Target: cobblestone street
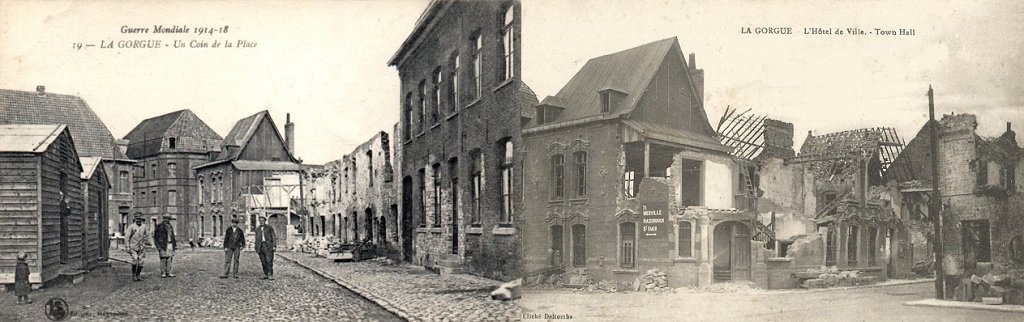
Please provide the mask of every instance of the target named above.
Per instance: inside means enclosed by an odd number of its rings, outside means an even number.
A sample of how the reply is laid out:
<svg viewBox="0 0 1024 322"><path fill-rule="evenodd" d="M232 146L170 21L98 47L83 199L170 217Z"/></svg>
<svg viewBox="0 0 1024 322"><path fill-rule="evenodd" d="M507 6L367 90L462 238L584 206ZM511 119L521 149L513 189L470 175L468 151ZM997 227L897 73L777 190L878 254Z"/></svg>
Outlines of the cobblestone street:
<svg viewBox="0 0 1024 322"><path fill-rule="evenodd" d="M113 261L113 268L101 276L87 276L85 284L57 287L45 292L33 292L34 304L14 307L13 296L5 296L0 305L5 308L15 307L16 312L0 315L5 320L46 321L42 308L48 297L59 296L65 298L71 306L75 320L131 321L159 319L196 321L225 319L251 321L278 320L311 321L401 321L402 319L331 281L281 258L275 260L275 281L258 279L262 275L256 253L243 252L240 262L240 278L219 279L223 266L223 251L211 249L193 252L184 251L175 256L175 278L160 278L156 253L147 253L143 282L130 282L130 265ZM97 282L118 284L101 292L95 291ZM74 289L88 287L88 297L76 296ZM120 256L124 254L112 249L111 255Z"/></svg>
<svg viewBox="0 0 1024 322"><path fill-rule="evenodd" d="M283 256L294 260L308 267L332 278L403 317L413 321L498 321L519 320L520 310L516 302L493 301L489 298L489 294L500 282L465 274L458 274L442 278L419 267L407 266L386 266L372 262L351 262L335 263L309 254L289 253Z"/></svg>

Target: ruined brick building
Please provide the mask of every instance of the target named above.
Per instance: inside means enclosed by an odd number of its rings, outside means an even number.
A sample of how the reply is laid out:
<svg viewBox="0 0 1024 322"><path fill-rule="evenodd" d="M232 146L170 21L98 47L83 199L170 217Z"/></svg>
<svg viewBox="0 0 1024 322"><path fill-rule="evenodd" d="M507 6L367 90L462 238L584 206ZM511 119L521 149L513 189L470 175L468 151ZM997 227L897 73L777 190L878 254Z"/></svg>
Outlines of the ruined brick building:
<svg viewBox="0 0 1024 322"><path fill-rule="evenodd" d="M369 241L375 245L398 250L400 246L397 226L398 208L393 177L389 135L385 132L380 132L339 159L331 161L322 166L308 171L304 176L306 193L312 219L311 236L335 236L346 242Z"/></svg>
<svg viewBox="0 0 1024 322"><path fill-rule="evenodd" d="M720 143L703 107L703 70L696 68L695 55L685 57L676 38L668 38L589 60L556 95L548 96L536 106L536 117L527 124L523 132L526 153L524 171L528 173L524 189L528 203L524 205L525 263L528 274L553 269L567 271L566 284L581 284L589 280L633 281L643 272L654 267L666 271L671 287L707 285L714 280L751 280L751 237L754 212L736 209L733 196L737 194L738 165L730 154L731 148Z"/></svg>
<svg viewBox="0 0 1024 322"><path fill-rule="evenodd" d="M500 279L508 279L519 274L519 240L521 236L517 225L521 212L522 197L521 144L520 132L522 119L531 115L532 92L520 81L520 5L518 1L432 1L418 21L412 32L388 62L398 70L401 81L399 100L401 108L400 125L396 133L396 151L401 151L400 164L395 168L401 179L400 231L406 260L445 272L464 271Z"/></svg>
<svg viewBox="0 0 1024 322"><path fill-rule="evenodd" d="M903 208L911 217L921 222L913 231L916 236L915 256L920 251L922 259L931 260L932 256L931 243L935 242L927 211L928 201L932 198L931 155L929 148L929 133L932 127L938 131L939 190L942 209L943 274L946 278L946 297L976 301L968 287L971 275L984 276L989 274L1007 277L1016 284L1024 280L1024 206L1024 183L1016 179L1024 175L1023 153L1008 122L1005 133L991 139L976 133L977 121L973 114L943 115L941 120L926 124L896 161L910 165L916 170L910 174L885 173L888 179L899 182L904 199ZM1024 304L1024 288L1010 288L1006 299L1012 303Z"/></svg>
<svg viewBox="0 0 1024 322"><path fill-rule="evenodd" d="M135 198L136 211L141 212L152 224L158 222L163 215L170 215L178 220L172 221L179 239L186 241L200 237L200 224L196 206L198 181L192 168L209 162L211 155L219 153L222 138L190 110L185 109L143 120L123 138L128 141L127 156L138 161L135 168L133 194Z"/></svg>
<svg viewBox="0 0 1024 322"><path fill-rule="evenodd" d="M94 157L99 159L110 186L102 206L104 210L99 215L109 219L103 224L109 228L110 233L123 232L125 222L121 219L133 213L134 202L132 196L133 168L135 161L128 158L124 152L126 142L116 140L104 124L86 102L78 96L45 92L45 86L37 86L36 91L23 91L0 89L0 124L68 124L79 157L84 158Z"/></svg>
<svg viewBox="0 0 1024 322"><path fill-rule="evenodd" d="M262 111L238 121L223 140L219 152L211 161L194 167L195 177L198 182L196 201L198 208L200 238L222 236L231 219L237 217L243 220L241 227L250 232L254 229L259 216L268 216L268 224L273 225L279 235L278 245L284 247L293 241L296 229L303 220L300 214L301 204L297 201L302 194L300 174L303 170L300 159L294 156L294 124L287 117L284 137L279 131L268 111Z"/></svg>

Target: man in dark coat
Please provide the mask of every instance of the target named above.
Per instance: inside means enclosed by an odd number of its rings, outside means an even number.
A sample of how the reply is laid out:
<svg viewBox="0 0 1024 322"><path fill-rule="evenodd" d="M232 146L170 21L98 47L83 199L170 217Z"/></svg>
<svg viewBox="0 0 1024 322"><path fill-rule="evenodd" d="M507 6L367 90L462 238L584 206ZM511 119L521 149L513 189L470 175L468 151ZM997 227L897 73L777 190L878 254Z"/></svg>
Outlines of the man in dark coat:
<svg viewBox="0 0 1024 322"><path fill-rule="evenodd" d="M238 273L239 259L240 253L245 246L245 239L244 232L237 226L240 221L237 217L231 220L232 224L226 231L224 235L224 240L223 244L225 252L225 273L219 278L227 278L231 270L232 264L234 269L232 276L235 278L239 278Z"/></svg>
<svg viewBox="0 0 1024 322"><path fill-rule="evenodd" d="M171 273L171 267L174 254L177 248L174 228L170 221L176 219L171 216L165 214L163 217L163 222L155 228L153 237L155 246L158 251L161 264L161 278L171 277L175 277L175 275Z"/></svg>
<svg viewBox="0 0 1024 322"><path fill-rule="evenodd" d="M266 217L260 217L258 226L256 229L255 243L254 247L260 258L261 263L264 275L261 279L268 279L273 280L273 267L274 253L276 245L276 238L274 230L271 226L266 225Z"/></svg>

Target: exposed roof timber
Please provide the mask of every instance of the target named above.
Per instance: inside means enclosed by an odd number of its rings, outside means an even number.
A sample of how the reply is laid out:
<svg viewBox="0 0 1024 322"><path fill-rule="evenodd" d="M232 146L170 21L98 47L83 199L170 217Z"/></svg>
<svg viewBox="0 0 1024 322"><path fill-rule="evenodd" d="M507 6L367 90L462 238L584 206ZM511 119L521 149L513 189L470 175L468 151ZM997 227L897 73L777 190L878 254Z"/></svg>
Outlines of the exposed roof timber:
<svg viewBox="0 0 1024 322"><path fill-rule="evenodd" d="M745 159L752 159L765 150L764 136L764 124L767 116L748 114L749 109L737 114L738 109L732 109L729 106L720 120L717 131L723 143L728 146L734 148L733 156Z"/></svg>

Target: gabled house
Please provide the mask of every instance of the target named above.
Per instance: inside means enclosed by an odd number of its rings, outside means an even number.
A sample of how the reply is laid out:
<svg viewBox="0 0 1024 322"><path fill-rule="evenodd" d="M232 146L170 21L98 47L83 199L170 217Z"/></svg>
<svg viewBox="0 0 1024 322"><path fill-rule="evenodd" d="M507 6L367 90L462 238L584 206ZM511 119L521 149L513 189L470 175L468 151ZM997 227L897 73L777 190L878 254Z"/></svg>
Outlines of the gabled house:
<svg viewBox="0 0 1024 322"><path fill-rule="evenodd" d="M126 155L138 162L135 168L133 193L136 199L136 209L153 222L163 215L169 215L178 219L172 222L175 226L175 231L183 241L199 238L199 222L196 205L198 182L192 168L209 162L210 156L219 152L222 138L190 110L185 109L143 120L123 138L128 141Z"/></svg>
<svg viewBox="0 0 1024 322"><path fill-rule="evenodd" d="M285 247L292 242L296 232L295 227L304 220L293 202L301 195L300 176L303 170L300 159L294 157L294 126L288 116L284 136L278 129L268 111L262 111L238 121L221 143L220 152L209 162L194 167L197 185L197 199L199 224L197 233L201 239L222 236L231 219L237 217L244 221L241 227L247 231L255 229L257 216L268 216L268 224L274 225L280 237L279 246Z"/></svg>
<svg viewBox="0 0 1024 322"><path fill-rule="evenodd" d="M80 157L99 157L111 188L107 193L106 211L103 217L109 218L109 235L120 231L124 224L120 219L133 213L132 180L134 161L127 157L123 150L125 142L115 140L105 125L85 101L78 96L45 92L45 86L37 86L36 91L23 91L0 89L0 124L66 124L76 143L77 152ZM109 216L105 214L119 214Z"/></svg>
<svg viewBox="0 0 1024 322"><path fill-rule="evenodd" d="M669 286L698 286L726 280L751 280L751 241L753 213L736 209L733 198L738 177L731 147L723 145L709 122L703 104L703 70L696 68L695 55L684 56L677 38L668 38L589 60L556 95L546 97L536 107L536 115L523 129L525 186L524 223L525 263L527 276L554 271L568 272L563 282L576 285L593 279L631 282L650 268L664 270Z"/></svg>

